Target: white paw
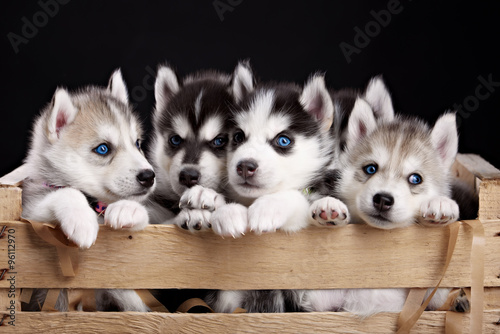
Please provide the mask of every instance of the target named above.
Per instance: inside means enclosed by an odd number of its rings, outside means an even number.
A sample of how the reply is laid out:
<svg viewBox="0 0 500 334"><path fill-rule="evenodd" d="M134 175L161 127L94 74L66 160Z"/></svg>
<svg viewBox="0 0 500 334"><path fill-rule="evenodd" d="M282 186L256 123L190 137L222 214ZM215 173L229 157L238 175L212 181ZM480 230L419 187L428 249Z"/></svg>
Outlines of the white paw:
<svg viewBox="0 0 500 334"><path fill-rule="evenodd" d="M142 230L148 225L149 221L148 213L145 207L141 204L137 202L129 200L121 200L108 205L108 206L105 212L104 223L114 229L129 228L134 231Z"/></svg>
<svg viewBox="0 0 500 334"><path fill-rule="evenodd" d="M423 202L420 209L420 222L427 225L445 225L454 222L458 219L459 215L459 208L456 202L448 197L443 196L439 196Z"/></svg>
<svg viewBox="0 0 500 334"><path fill-rule="evenodd" d="M191 232L201 231L209 229L211 227L210 220L212 214L209 210L189 209L183 209L174 219L176 225L182 228Z"/></svg>
<svg viewBox="0 0 500 334"><path fill-rule="evenodd" d="M257 199L248 209L248 214L249 230L259 234L266 232L274 232L286 224L289 216L289 212L293 210L280 200L269 196L264 196Z"/></svg>
<svg viewBox="0 0 500 334"><path fill-rule="evenodd" d="M346 205L341 201L335 198L331 197L324 197L317 200L312 203L309 210L311 216L314 223L318 225L325 226L343 226L348 224L350 219L348 209Z"/></svg>
<svg viewBox="0 0 500 334"><path fill-rule="evenodd" d="M99 228L97 215L89 206L81 208L73 208L70 213L60 218L60 228L67 237L78 246L83 249L89 248L95 243Z"/></svg>
<svg viewBox="0 0 500 334"><path fill-rule="evenodd" d="M206 188L200 185L196 185L186 190L181 197L179 204L180 208L202 209L206 210L213 211L226 203L223 196L210 188Z"/></svg>
<svg viewBox="0 0 500 334"><path fill-rule="evenodd" d="M248 228L248 209L244 206L239 204L233 203L221 206L213 212L210 220L213 231L217 234L223 236L231 236L234 238L244 235Z"/></svg>

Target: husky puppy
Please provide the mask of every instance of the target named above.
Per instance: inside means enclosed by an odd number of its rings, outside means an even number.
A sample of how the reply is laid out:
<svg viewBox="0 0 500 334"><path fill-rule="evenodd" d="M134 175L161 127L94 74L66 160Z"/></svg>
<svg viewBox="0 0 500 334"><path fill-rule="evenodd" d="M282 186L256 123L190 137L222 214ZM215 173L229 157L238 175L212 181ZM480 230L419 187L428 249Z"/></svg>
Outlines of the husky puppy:
<svg viewBox="0 0 500 334"><path fill-rule="evenodd" d="M225 171L228 137L231 124L230 110L235 104L232 89L232 76L212 71L206 71L189 76L179 85L176 74L169 66L160 66L155 85L155 93L156 103L153 122L154 128L153 139L150 153L157 175L157 186L150 212L154 223L174 223L183 228L192 231L204 230L209 228L208 218L216 203L223 202L223 196L217 196L226 180ZM204 202L201 196L203 188L212 190L211 205L208 201ZM181 203L180 200L188 188L190 193ZM238 66L246 66L243 62Z"/></svg>
<svg viewBox="0 0 500 334"><path fill-rule="evenodd" d="M108 225L115 229L141 230L149 224L147 209L141 204L155 188L155 173L141 151L142 132L140 122L129 107L127 91L120 70L116 70L112 75L107 88L88 87L72 94L63 88L58 88L51 102L42 112L35 123L32 135L31 146L25 162L30 176L23 184L23 218L32 220L56 223L65 235L80 248L88 248L95 243L100 223ZM140 299L134 292L123 292L124 299L120 301L116 299L119 308L130 310L147 310ZM99 305L98 297L98 308L104 309L106 305Z"/></svg>
<svg viewBox="0 0 500 334"><path fill-rule="evenodd" d="M357 109L367 105L362 102L366 102L371 109L378 124L392 122L395 118L395 114L392 102L391 96L381 76L376 76L370 80L364 92L360 92L352 89L344 89L336 91L330 91L338 120L332 128L335 137L339 138L339 146L338 150L339 154L339 160L345 157L346 145L346 139L348 132L348 120L356 104ZM478 205L478 198L473 189L469 189L464 183L457 179L451 177L451 198L456 201L459 206L460 219L474 219L477 217ZM334 185L330 187L332 189L332 193L338 195L338 189L335 188L338 182L334 182ZM359 99L360 102L356 103Z"/></svg>
<svg viewBox="0 0 500 334"><path fill-rule="evenodd" d="M440 117L432 129L418 119L408 119L398 116L391 122L378 125L369 106L358 101L350 118L347 140L347 155L339 185L339 196L349 205L354 221L362 221L377 228L388 229L408 226L417 222L426 225L444 225L458 220L459 212L457 203L451 199L451 180L450 169L457 153L458 139L454 113L447 113Z"/></svg>
<svg viewBox="0 0 500 334"><path fill-rule="evenodd" d="M353 222L364 223L380 229L402 228L417 223L434 226L442 226L456 221L459 215L458 203L451 199L451 183L450 169L457 153L458 139L454 113L446 113L439 118L432 129L421 120L394 115L388 92L375 78L368 87L374 83L378 88L370 98L362 97L356 98L343 134L345 141L341 174L338 185L337 196L346 202L351 213ZM397 312L401 310L408 294L408 289L339 289L308 291L302 295L301 306L308 311L349 311L362 316L367 316L380 312ZM449 289L438 289L427 308L436 309L443 305L449 293ZM382 113L375 111L372 105L381 107ZM386 107L381 104L375 101L385 101ZM457 299L457 303L466 302Z"/></svg>
<svg viewBox="0 0 500 334"><path fill-rule="evenodd" d="M264 84L251 91L242 101L238 110L234 115L235 127L228 157L228 186L226 191L230 199L249 208L247 214L240 209L234 210L237 205L224 206L215 211L211 220L215 232L224 235L239 236L248 229L257 233L270 232L278 229L288 232L296 232L309 224L326 225L345 225L349 220L349 213L346 206L338 200L316 192L323 180L325 171L330 171L334 156L335 141L330 132L334 116L333 106L322 76L315 74L302 89L292 84Z"/></svg>
<svg viewBox="0 0 500 334"><path fill-rule="evenodd" d="M257 233L272 232L278 229L288 232L296 232L309 224L342 226L349 222L349 214L346 206L337 199L317 193L318 185L323 181L325 171L332 165L335 143L330 131L334 116L333 105L322 76L314 75L302 89L292 84L264 84L254 89L248 79L252 74L247 73L242 80L249 93L243 97L237 111L234 114L235 129L232 133L227 165L228 177L227 197L236 202L220 206L213 212L210 220L214 232L223 235L239 236L249 230ZM251 312L282 312L286 310L297 310L299 292L272 290L270 291L222 291L211 294L206 299L208 304L217 312L231 312L237 307L242 307Z"/></svg>

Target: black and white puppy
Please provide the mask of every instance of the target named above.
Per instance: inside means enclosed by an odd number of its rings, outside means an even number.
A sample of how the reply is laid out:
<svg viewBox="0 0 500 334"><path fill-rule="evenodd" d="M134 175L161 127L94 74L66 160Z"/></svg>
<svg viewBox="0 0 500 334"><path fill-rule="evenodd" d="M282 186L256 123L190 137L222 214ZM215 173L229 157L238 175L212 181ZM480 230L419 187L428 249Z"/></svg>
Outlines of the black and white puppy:
<svg viewBox="0 0 500 334"><path fill-rule="evenodd" d="M330 130L334 117L333 105L322 75L313 75L303 88L287 83L262 84L254 88L251 84L251 73L245 73L242 80L248 93L241 97L239 107L234 113L235 129L232 133L227 165L228 179L227 197L235 202L220 206L212 213L210 221L214 232L223 235L240 236L249 230L257 233L278 231L295 232L311 224L344 226L350 220L347 208L341 201L319 192L326 173L332 168L336 144ZM251 312L282 312L286 310L297 310L299 291L222 291L208 295L207 302L218 312L231 312L237 307L242 307Z"/></svg>

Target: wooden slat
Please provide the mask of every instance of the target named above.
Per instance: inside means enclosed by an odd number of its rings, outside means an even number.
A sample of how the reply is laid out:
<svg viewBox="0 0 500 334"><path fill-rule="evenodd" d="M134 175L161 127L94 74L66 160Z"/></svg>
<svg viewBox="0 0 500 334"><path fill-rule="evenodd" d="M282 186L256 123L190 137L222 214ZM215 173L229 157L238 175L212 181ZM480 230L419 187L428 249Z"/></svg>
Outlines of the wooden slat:
<svg viewBox="0 0 500 334"><path fill-rule="evenodd" d="M500 219L500 179L489 179L487 180L481 180L479 187L479 213L478 215L479 219L490 220Z"/></svg>
<svg viewBox="0 0 500 334"><path fill-rule="evenodd" d="M456 160L465 168L479 178L484 180L489 179L500 179L500 170L499 170L488 162L478 155L472 154L458 154Z"/></svg>
<svg viewBox="0 0 500 334"><path fill-rule="evenodd" d="M0 220L10 220L15 221L20 219L22 211L22 192L20 186L25 178L30 174L26 165L22 165L8 174L0 177Z"/></svg>
<svg viewBox="0 0 500 334"><path fill-rule="evenodd" d="M0 186L0 221L16 221L20 220L21 215L22 211L22 191L20 188L16 187Z"/></svg>
<svg viewBox="0 0 500 334"><path fill-rule="evenodd" d="M296 234L273 233L259 236L250 233L239 239L223 239L211 233L192 234L173 226L153 225L140 232L114 231L102 225L96 244L88 250L79 251L79 273L73 278L62 277L55 248L39 238L28 223L7 222L6 225L16 229L16 270L18 274L17 287L78 288L186 288L229 289L286 289L424 287L434 286L439 278L445 259L448 235L448 228L427 228L416 226L405 229L384 231L361 225L349 225L338 229L312 228ZM471 228L461 225L457 246L442 286L470 286L470 264ZM486 233L485 286L500 286L500 236L500 221L489 221L484 224ZM5 254L6 243L0 243L0 254ZM0 287L6 287L6 281L0 281ZM5 260L0 255L0 265Z"/></svg>
<svg viewBox="0 0 500 334"><path fill-rule="evenodd" d="M477 155L471 154L459 154L452 169L455 175L474 187L474 189L479 193L479 209L478 218L484 220L491 220L500 219L500 170L499 170Z"/></svg>
<svg viewBox="0 0 500 334"><path fill-rule="evenodd" d="M4 289L0 289L0 322L2 318L1 314L13 314L19 312L21 309L20 298L20 290L18 289L13 290L9 288Z"/></svg>
<svg viewBox="0 0 500 334"><path fill-rule="evenodd" d="M466 183L470 188L477 192L478 191L477 187L477 183L478 177L470 170L464 165L469 160L467 155L459 154L456 159L452 167L452 174L454 177L459 179Z"/></svg>
<svg viewBox="0 0 500 334"><path fill-rule="evenodd" d="M500 309L500 287L497 287L493 288L485 288L484 297L484 308L489 310L494 309Z"/></svg>
<svg viewBox="0 0 500 334"><path fill-rule="evenodd" d="M3 327L2 332L31 333L77 333L81 332L90 333L226 333L370 333L395 333L397 318L397 314L386 313L376 315L366 319L360 319L344 312L264 314L187 314L141 313L128 312L120 313L85 312L63 313L35 313L21 312L16 315L16 327ZM425 312L410 333L444 333L444 326L445 312ZM496 323L500 314L500 310L493 310L484 312L483 334L489 334L498 333L500 327ZM463 333L468 333L469 316L465 313L463 321Z"/></svg>

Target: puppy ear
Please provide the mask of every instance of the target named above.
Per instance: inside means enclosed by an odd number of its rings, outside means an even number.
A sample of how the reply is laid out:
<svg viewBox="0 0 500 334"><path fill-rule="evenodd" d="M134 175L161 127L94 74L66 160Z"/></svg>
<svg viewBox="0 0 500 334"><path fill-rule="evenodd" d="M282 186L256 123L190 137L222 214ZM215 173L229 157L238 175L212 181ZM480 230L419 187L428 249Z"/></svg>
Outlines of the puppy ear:
<svg viewBox="0 0 500 334"><path fill-rule="evenodd" d="M122 102L126 104L128 104L128 94L126 86L122 76L121 71L122 70L119 69L115 70L110 78L107 89L111 94L113 96Z"/></svg>
<svg viewBox="0 0 500 334"><path fill-rule="evenodd" d="M68 93L66 89L62 88L58 88L55 93L52 100L51 106L50 115L48 119L47 130L47 134L48 138L51 143L55 143L59 139L61 131L68 125L72 123L74 120L78 111L74 106Z"/></svg>
<svg viewBox="0 0 500 334"><path fill-rule="evenodd" d="M235 99L238 104L250 93L254 90L254 77L248 60L245 61L240 61L236 67L233 75L232 86L232 92Z"/></svg>
<svg viewBox="0 0 500 334"><path fill-rule="evenodd" d="M314 118L321 123L321 130L325 132L329 130L333 123L334 109L331 97L325 85L324 76L317 74L309 79L304 88L300 97L300 101L306 111L314 117Z"/></svg>
<svg viewBox="0 0 500 334"><path fill-rule="evenodd" d="M376 76L370 80L367 87L365 91L364 98L372 108L374 113L377 120L388 121L392 121L394 118L394 111L391 97L389 92L381 76Z"/></svg>
<svg viewBox="0 0 500 334"><path fill-rule="evenodd" d="M354 146L363 138L367 136L377 128L377 123L372 109L364 99L358 98L356 101L350 116L349 118L347 131L346 142L347 148L350 148Z"/></svg>
<svg viewBox="0 0 500 334"><path fill-rule="evenodd" d="M431 133L431 140L433 145L438 152L440 158L447 169L451 167L458 151L458 136L456 124L456 117L455 113L444 113L436 122Z"/></svg>
<svg viewBox="0 0 500 334"><path fill-rule="evenodd" d="M177 77L175 73L170 66L163 65L158 68L157 75L155 83L155 92L156 110L163 110L169 102L174 95L180 90L179 85Z"/></svg>

